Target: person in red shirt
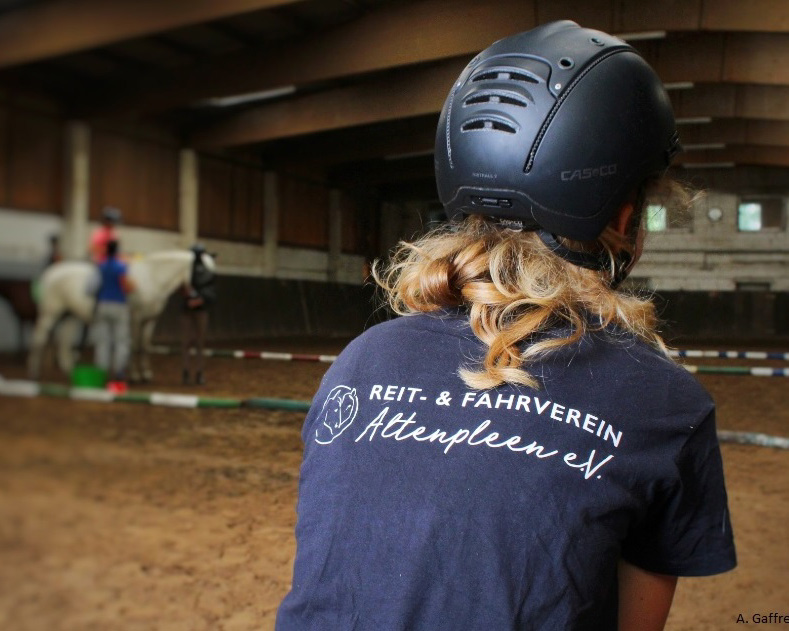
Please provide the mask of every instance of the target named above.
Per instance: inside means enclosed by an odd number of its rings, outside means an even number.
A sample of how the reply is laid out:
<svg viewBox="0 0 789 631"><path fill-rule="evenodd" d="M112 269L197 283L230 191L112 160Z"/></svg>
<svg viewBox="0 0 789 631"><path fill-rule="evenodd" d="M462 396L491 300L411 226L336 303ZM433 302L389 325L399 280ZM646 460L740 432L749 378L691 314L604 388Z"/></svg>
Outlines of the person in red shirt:
<svg viewBox="0 0 789 631"><path fill-rule="evenodd" d="M107 246L110 241L117 241L118 237L116 231L116 225L121 222L122 214L118 208L108 206L103 208L101 225L95 229L91 235L90 242L90 254L93 261L98 264L103 263L107 257Z"/></svg>

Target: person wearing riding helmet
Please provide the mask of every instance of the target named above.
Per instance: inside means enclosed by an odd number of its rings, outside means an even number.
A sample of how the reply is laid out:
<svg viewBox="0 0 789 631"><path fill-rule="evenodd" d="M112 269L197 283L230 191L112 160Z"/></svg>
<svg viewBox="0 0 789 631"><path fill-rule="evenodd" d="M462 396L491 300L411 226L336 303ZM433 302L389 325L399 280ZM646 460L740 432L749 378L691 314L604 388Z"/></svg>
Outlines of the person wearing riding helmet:
<svg viewBox="0 0 789 631"><path fill-rule="evenodd" d="M194 257L189 281L182 287L182 344L182 383L187 386L190 382L190 370L194 367L195 385L205 385L205 364L204 347L209 321L209 309L216 300L215 277L214 271L206 266L203 259L206 250L203 244L197 242L190 249Z"/></svg>
<svg viewBox="0 0 789 631"><path fill-rule="evenodd" d="M561 20L498 41L474 58L451 88L439 120L434 152L438 193L451 221L411 243L402 241L392 261L374 272L398 318L372 327L348 345L326 373L304 422L293 586L278 609L277 630L430 630L651 630L664 628L678 576L703 576L731 570L736 562L712 400L690 374L671 360L656 329L655 306L618 288L641 254L643 208L680 147L670 104L657 75L630 45L610 35Z"/></svg>
<svg viewBox="0 0 789 631"><path fill-rule="evenodd" d="M101 224L93 230L90 239L90 252L91 258L95 263L100 264L107 260L107 247L109 242L118 240L116 229L117 224L122 220L122 213L118 208L107 206L102 209Z"/></svg>

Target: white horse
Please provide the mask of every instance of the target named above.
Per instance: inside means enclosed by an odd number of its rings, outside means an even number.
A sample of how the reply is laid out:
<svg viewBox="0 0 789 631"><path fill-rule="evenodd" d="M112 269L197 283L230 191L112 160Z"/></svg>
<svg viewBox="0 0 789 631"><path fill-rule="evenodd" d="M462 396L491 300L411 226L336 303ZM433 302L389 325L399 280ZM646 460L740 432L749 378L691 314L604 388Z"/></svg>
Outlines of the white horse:
<svg viewBox="0 0 789 631"><path fill-rule="evenodd" d="M127 273L135 288L128 298L130 312L131 342L130 379L151 381L153 375L149 360L149 351L156 321L163 310L170 295L178 288L189 282L196 254L189 250L171 250L152 253L130 261ZM73 315L87 325L91 322L96 302L91 287L95 287L97 271L95 264L84 261L63 261L50 266L40 279L40 300L28 363L29 372L34 379L39 377L43 352L56 325L68 315ZM70 373L74 363L72 348L74 337L72 328L69 334L57 336L57 357L59 368ZM208 252L198 254L207 268L213 271L215 267L214 259Z"/></svg>

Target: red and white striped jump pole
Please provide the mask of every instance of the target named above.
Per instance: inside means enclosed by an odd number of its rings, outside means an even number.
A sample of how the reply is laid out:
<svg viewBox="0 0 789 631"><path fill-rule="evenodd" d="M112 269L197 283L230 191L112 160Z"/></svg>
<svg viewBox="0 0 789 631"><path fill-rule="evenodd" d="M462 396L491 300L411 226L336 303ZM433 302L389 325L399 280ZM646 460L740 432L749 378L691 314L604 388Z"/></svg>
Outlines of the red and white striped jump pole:
<svg viewBox="0 0 789 631"><path fill-rule="evenodd" d="M776 360L789 361L789 352L779 351L747 351L725 350L701 350L679 349L670 351L671 357L691 358L709 358L732 359Z"/></svg>
<svg viewBox="0 0 789 631"><path fill-rule="evenodd" d="M337 359L337 355L327 355L281 352L245 350L219 349L204 349L202 354L206 357L220 357L240 359L256 359L286 361L305 361L331 363ZM789 377L789 368L778 368L763 366L708 366L682 365L687 370L695 374L716 374L785 377ZM151 353L166 355L178 354L182 351L178 347L162 345L152 346ZM678 353L683 351L674 351ZM758 357L764 359L764 356Z"/></svg>
<svg viewBox="0 0 789 631"><path fill-rule="evenodd" d="M240 359L257 359L287 361L307 361L327 363L332 363L337 359L337 355L312 354L284 352L224 349L204 349L202 354L206 357L220 357ZM155 354L166 355L176 355L182 352L179 347L163 345L158 345L151 347L150 352ZM192 352L194 355L194 348Z"/></svg>

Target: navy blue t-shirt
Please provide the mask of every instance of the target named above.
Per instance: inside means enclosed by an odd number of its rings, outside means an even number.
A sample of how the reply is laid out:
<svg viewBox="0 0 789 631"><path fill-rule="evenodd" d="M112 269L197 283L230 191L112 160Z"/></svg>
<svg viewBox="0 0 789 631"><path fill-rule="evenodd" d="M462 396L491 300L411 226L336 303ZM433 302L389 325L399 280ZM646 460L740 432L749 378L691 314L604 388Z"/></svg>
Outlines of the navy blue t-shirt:
<svg viewBox="0 0 789 631"><path fill-rule="evenodd" d="M106 302L115 302L122 303L126 302L126 295L123 289L121 278L127 274L128 267L125 262L113 258L109 258L104 262L99 264L99 268L101 279L97 297L99 301Z"/></svg>
<svg viewBox="0 0 789 631"><path fill-rule="evenodd" d="M616 628L618 558L657 573L692 576L714 574L734 568L736 562L711 398L689 373L627 334L593 333L530 368L541 384L539 391L516 385L474 392L456 375L460 365L474 366L486 351L461 315L415 315L376 325L351 343L326 373L303 426L304 450L297 511L297 549L292 588L278 610L277 630L361 630L489 631L519 629L606 630Z"/></svg>

